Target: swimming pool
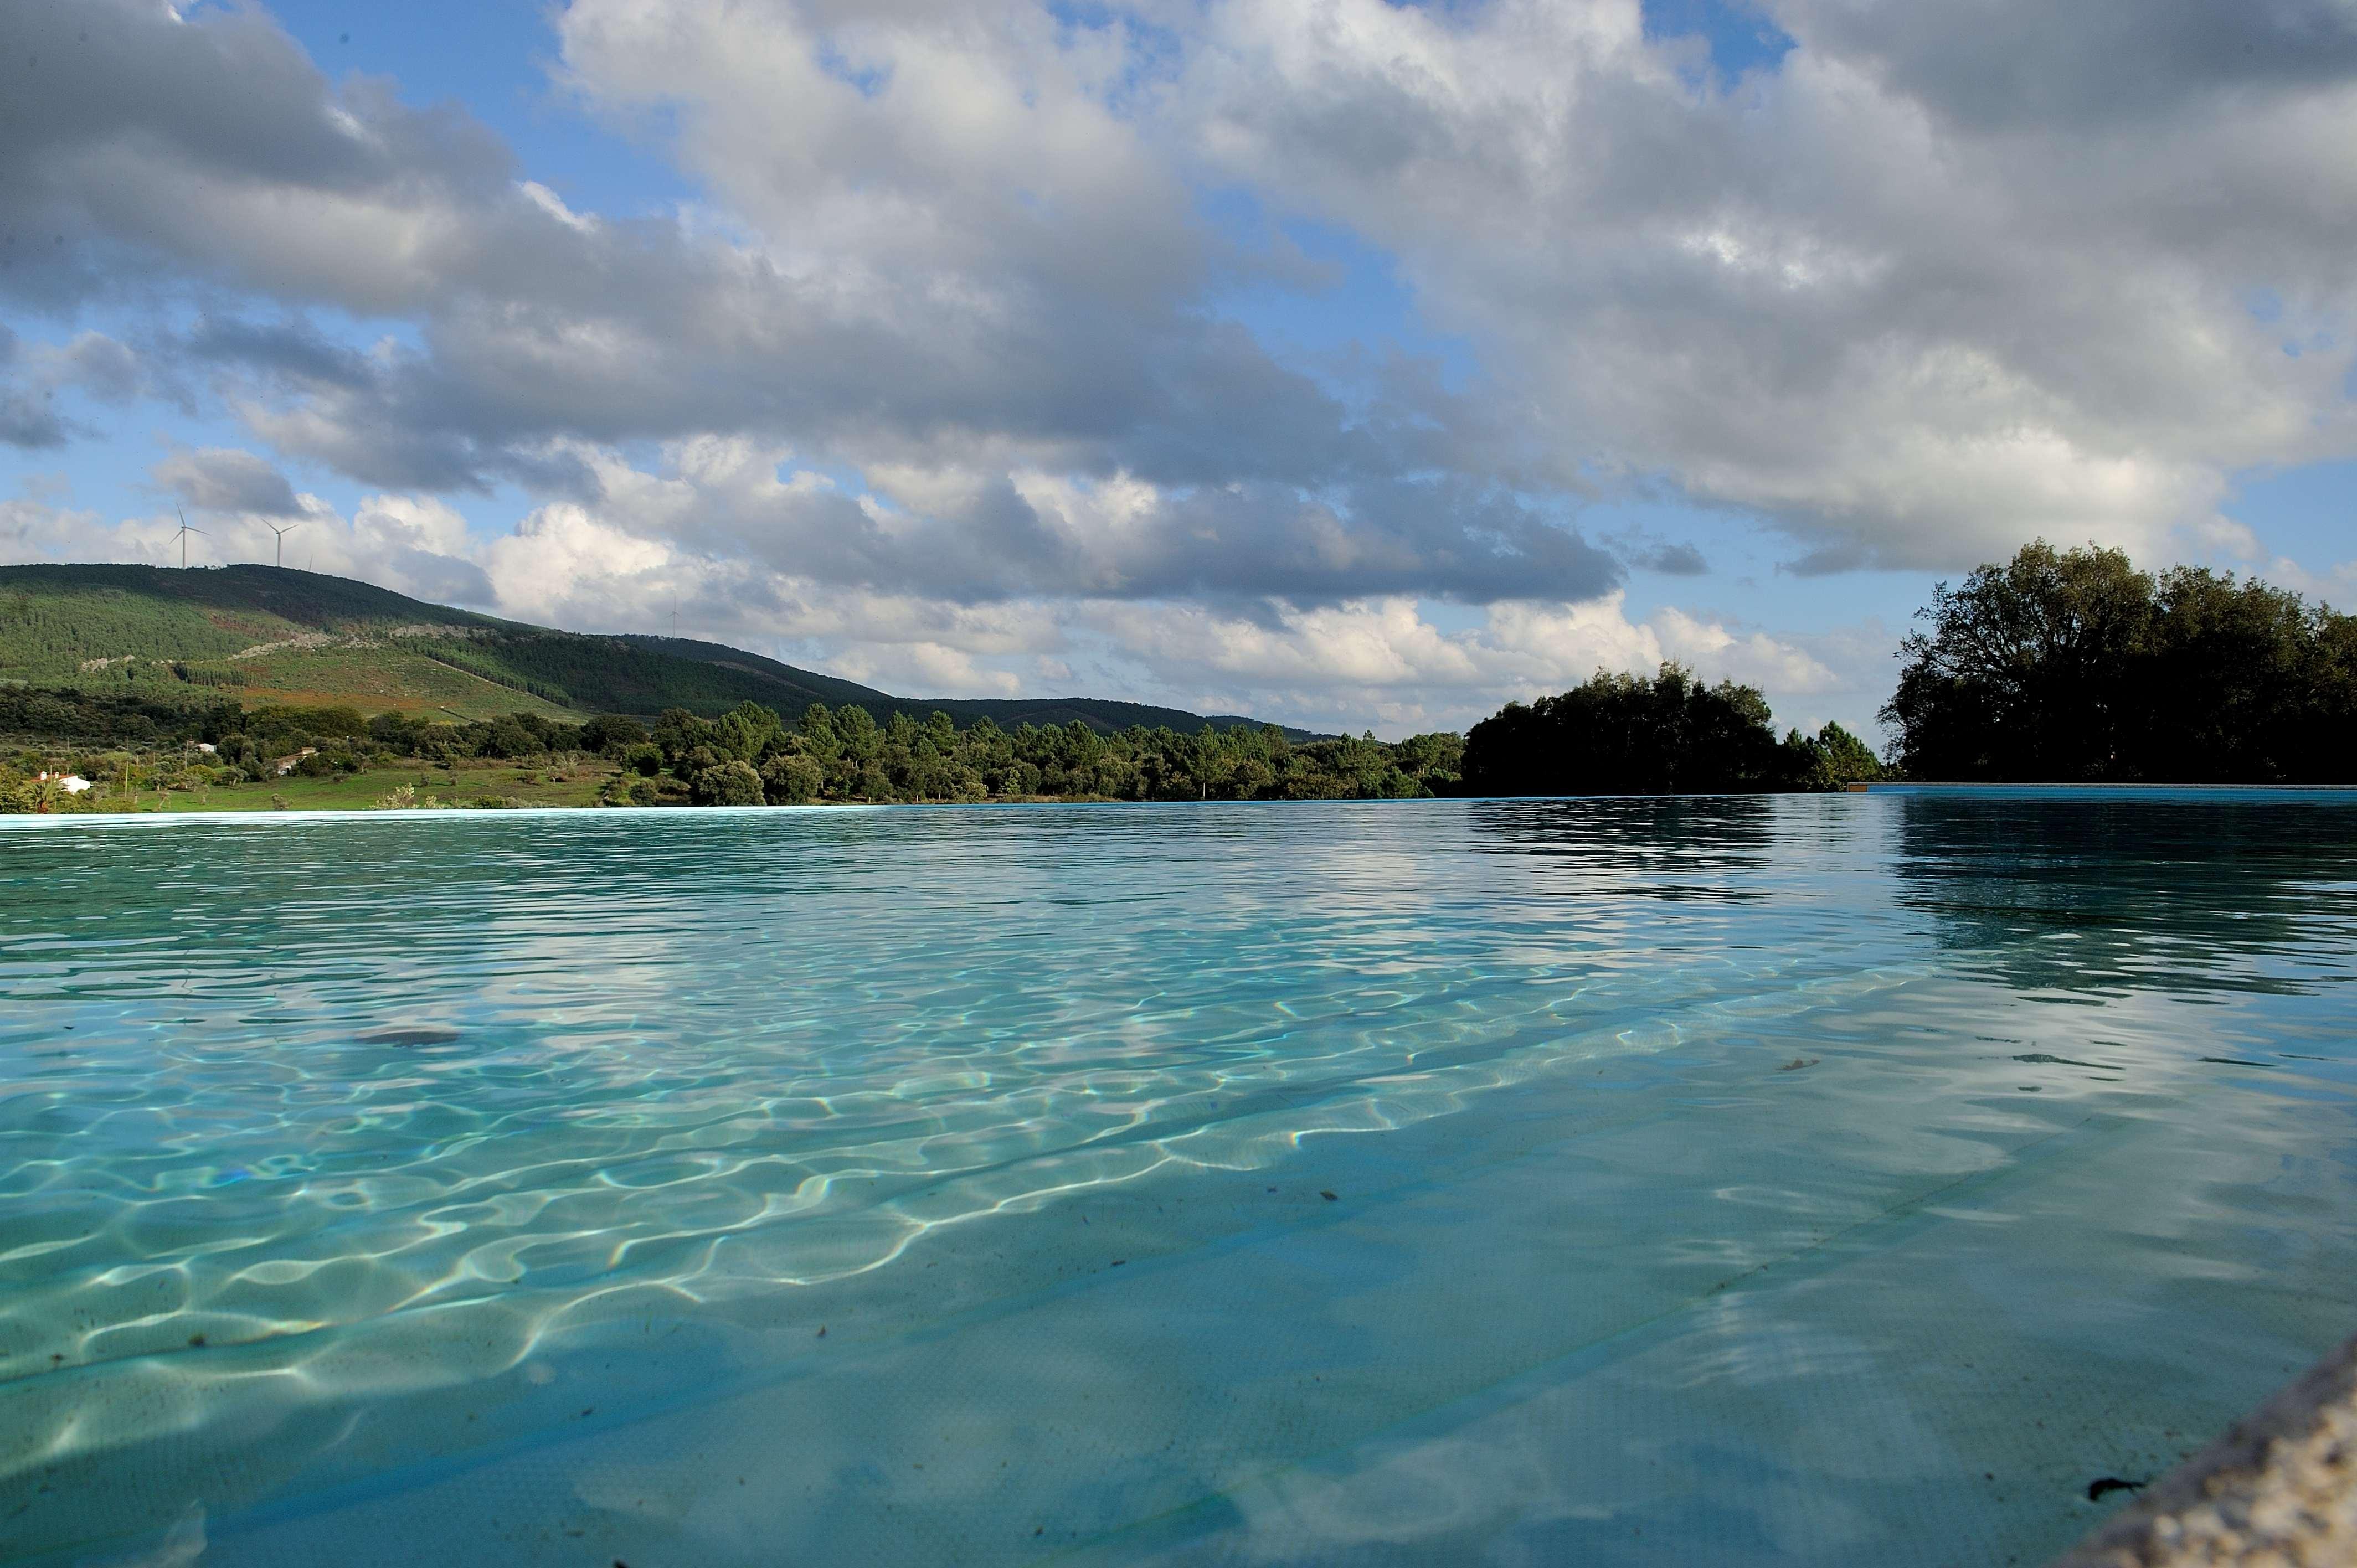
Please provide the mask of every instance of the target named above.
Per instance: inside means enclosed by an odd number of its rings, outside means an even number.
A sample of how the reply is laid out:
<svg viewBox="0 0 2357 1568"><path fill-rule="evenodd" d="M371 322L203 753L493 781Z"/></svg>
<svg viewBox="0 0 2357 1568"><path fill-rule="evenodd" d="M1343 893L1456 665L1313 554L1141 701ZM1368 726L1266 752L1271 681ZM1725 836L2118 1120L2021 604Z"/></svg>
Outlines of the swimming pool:
<svg viewBox="0 0 2357 1568"><path fill-rule="evenodd" d="M239 1563L1898 1563L2037 1562L2120 1505L2090 1483L2155 1476L2357 1326L2355 805L2226 794L2159 800L2037 794L1996 800L1942 796L0 821L0 1560Z"/></svg>

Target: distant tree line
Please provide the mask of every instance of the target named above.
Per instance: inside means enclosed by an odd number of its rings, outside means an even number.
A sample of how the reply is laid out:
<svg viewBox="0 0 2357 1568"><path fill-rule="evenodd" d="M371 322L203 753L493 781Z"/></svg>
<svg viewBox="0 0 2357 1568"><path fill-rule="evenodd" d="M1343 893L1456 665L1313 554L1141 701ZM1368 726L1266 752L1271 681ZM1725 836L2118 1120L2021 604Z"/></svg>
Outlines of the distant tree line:
<svg viewBox="0 0 2357 1568"><path fill-rule="evenodd" d="M2060 552L2039 541L2002 564L1982 565L1954 589L1942 583L1922 615L1930 625L1906 639L1897 691L1880 715L1895 732L1894 761L1918 779L2287 783L2357 782L2357 619L2268 584L2195 566L2142 573L2121 552L2093 547Z"/></svg>
<svg viewBox="0 0 2357 1568"><path fill-rule="evenodd" d="M815 800L930 801L1065 799L1124 800L1406 798L1454 792L1463 742L1454 735L1434 734L1389 744L1367 736L1295 743L1275 725L1210 728L1190 735L1142 725L1106 735L1082 723L1005 729L986 718L961 728L942 713L920 721L902 712L880 725L862 707L813 704L790 726L774 711L749 702L712 720L676 708L662 714L644 742L624 747L624 760L645 782L630 799L660 800L666 782L683 787L690 801L706 804L791 804Z"/></svg>
<svg viewBox="0 0 2357 1568"><path fill-rule="evenodd" d="M1459 784L1460 736L1437 733L1390 744L1361 736L1297 743L1275 726L1211 727L1194 734L1139 726L1107 735L1082 723L1005 729L986 718L961 728L939 712L921 722L902 713L879 725L864 707L812 705L791 725L775 711L749 701L711 720L680 708L665 711L651 728L627 715L600 715L576 725L522 712L487 721L446 723L392 713L365 717L350 707L241 707L233 702L0 686L0 738L33 746L0 767L0 810L63 809L53 790L33 804L29 776L44 760L107 778L139 756L138 779L149 784L268 782L283 765L300 776L352 773L403 758L447 764L471 759L529 761L574 754L600 754L623 765L604 796L608 804L783 804L819 800L885 802L1064 799L1105 800L1399 798L1455 792Z"/></svg>

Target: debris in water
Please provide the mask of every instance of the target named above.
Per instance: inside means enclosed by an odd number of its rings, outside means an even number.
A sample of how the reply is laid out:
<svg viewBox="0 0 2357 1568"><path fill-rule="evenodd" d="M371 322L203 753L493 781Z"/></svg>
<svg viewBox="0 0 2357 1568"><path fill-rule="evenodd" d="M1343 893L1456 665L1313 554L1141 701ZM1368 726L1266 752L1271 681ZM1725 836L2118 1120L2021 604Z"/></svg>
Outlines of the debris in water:
<svg viewBox="0 0 2357 1568"><path fill-rule="evenodd" d="M1319 1196L1326 1201L1338 1201L1338 1196L1335 1192L1329 1190L1321 1190Z"/></svg>
<svg viewBox="0 0 2357 1568"><path fill-rule="evenodd" d="M1818 1065L1820 1058L1803 1058L1797 1057L1791 1061L1778 1068L1778 1071L1794 1071Z"/></svg>
<svg viewBox="0 0 2357 1568"><path fill-rule="evenodd" d="M2272 1065L2247 1059L2213 1057L2202 1057L2197 1059L2202 1062L2222 1065L2235 1065L2258 1068L2265 1068Z"/></svg>
<svg viewBox="0 0 2357 1568"><path fill-rule="evenodd" d="M2068 1065L2104 1070L2117 1071L2121 1069L2112 1064L2103 1064L2081 1061L2044 1053L2030 1053L2014 1056L2013 1059L2019 1063L2043 1065Z"/></svg>
<svg viewBox="0 0 2357 1568"><path fill-rule="evenodd" d="M2133 1480L2112 1477L2103 1477L2090 1483L2086 1489L2088 1500L2096 1501L2114 1491L2126 1490L2132 1491L2143 1489L2149 1483L2146 1480Z"/></svg>
<svg viewBox="0 0 2357 1568"><path fill-rule="evenodd" d="M355 1036L356 1043L404 1047L451 1043L460 1038L460 1031L454 1027L434 1025L395 1026L365 1032Z"/></svg>

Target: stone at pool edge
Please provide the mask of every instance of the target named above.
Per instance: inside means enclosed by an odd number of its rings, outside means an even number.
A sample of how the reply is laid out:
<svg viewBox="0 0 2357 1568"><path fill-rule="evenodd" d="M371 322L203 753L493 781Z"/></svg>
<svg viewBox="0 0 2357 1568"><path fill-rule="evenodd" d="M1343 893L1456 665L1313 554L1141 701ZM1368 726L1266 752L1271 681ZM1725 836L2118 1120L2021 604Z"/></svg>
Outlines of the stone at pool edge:
<svg viewBox="0 0 2357 1568"><path fill-rule="evenodd" d="M2050 1566L2056 1568L2316 1568L2357 1563L2357 1337L2353 1337L2315 1367L2149 1488L2131 1506Z"/></svg>

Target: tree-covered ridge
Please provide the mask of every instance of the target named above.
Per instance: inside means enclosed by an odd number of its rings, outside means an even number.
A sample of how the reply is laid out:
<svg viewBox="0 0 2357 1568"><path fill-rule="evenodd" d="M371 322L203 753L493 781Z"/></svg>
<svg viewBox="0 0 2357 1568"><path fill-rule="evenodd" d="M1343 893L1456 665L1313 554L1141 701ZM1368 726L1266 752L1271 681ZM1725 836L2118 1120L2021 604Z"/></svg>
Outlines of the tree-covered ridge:
<svg viewBox="0 0 2357 1568"><path fill-rule="evenodd" d="M1826 724L1813 738L1793 731L1779 739L1765 696L1758 689L1725 681L1710 686L1673 662L1651 677L1599 671L1581 687L1527 704L1511 703L1498 714L1475 725L1465 740L1464 789L1479 795L1705 793L1834 789L1884 775L1869 746L1836 724Z"/></svg>
<svg viewBox="0 0 2357 1568"><path fill-rule="evenodd" d="M1064 725L1077 720L1104 734L1142 725L1148 728L1168 727L1189 735L1205 727L1260 727L1257 721L1237 714L1202 715L1177 709L1114 699L1081 697L1001 699L910 700L887 697L850 682L809 671L739 650L694 639L627 634L618 639L636 647L669 653L768 678L800 700L790 706L770 695L766 701L792 718L810 702L862 706L881 722L899 710L945 711L962 724L987 718L1000 725ZM1313 733L1286 726L1287 736L1297 742L1320 738ZM657 710L617 704L618 711L652 712Z"/></svg>
<svg viewBox="0 0 2357 1568"><path fill-rule="evenodd" d="M1921 779L2200 783L2357 783L2357 618L2273 585L2197 566L2143 573L2122 552L2090 547L2060 552L2039 541L2005 564L1980 566L1955 589L1941 583L1923 615L1930 623L1903 644L1904 670L1882 718L1896 730L1895 758L1909 776Z"/></svg>
<svg viewBox="0 0 2357 1568"><path fill-rule="evenodd" d="M0 567L0 682L158 697L192 686L237 693L248 703L308 707L346 702L366 712L395 711L436 718L488 718L518 706L506 693L579 714L621 713L650 716L674 707L711 717L751 701L796 717L813 703L862 707L880 725L897 711L945 711L963 723L988 716L1000 724L1082 722L1104 732L1142 725L1187 731L1253 722L1096 699L941 700L905 698L716 643L683 639L575 633L476 615L334 576L259 565L187 570L129 565L38 564Z"/></svg>

